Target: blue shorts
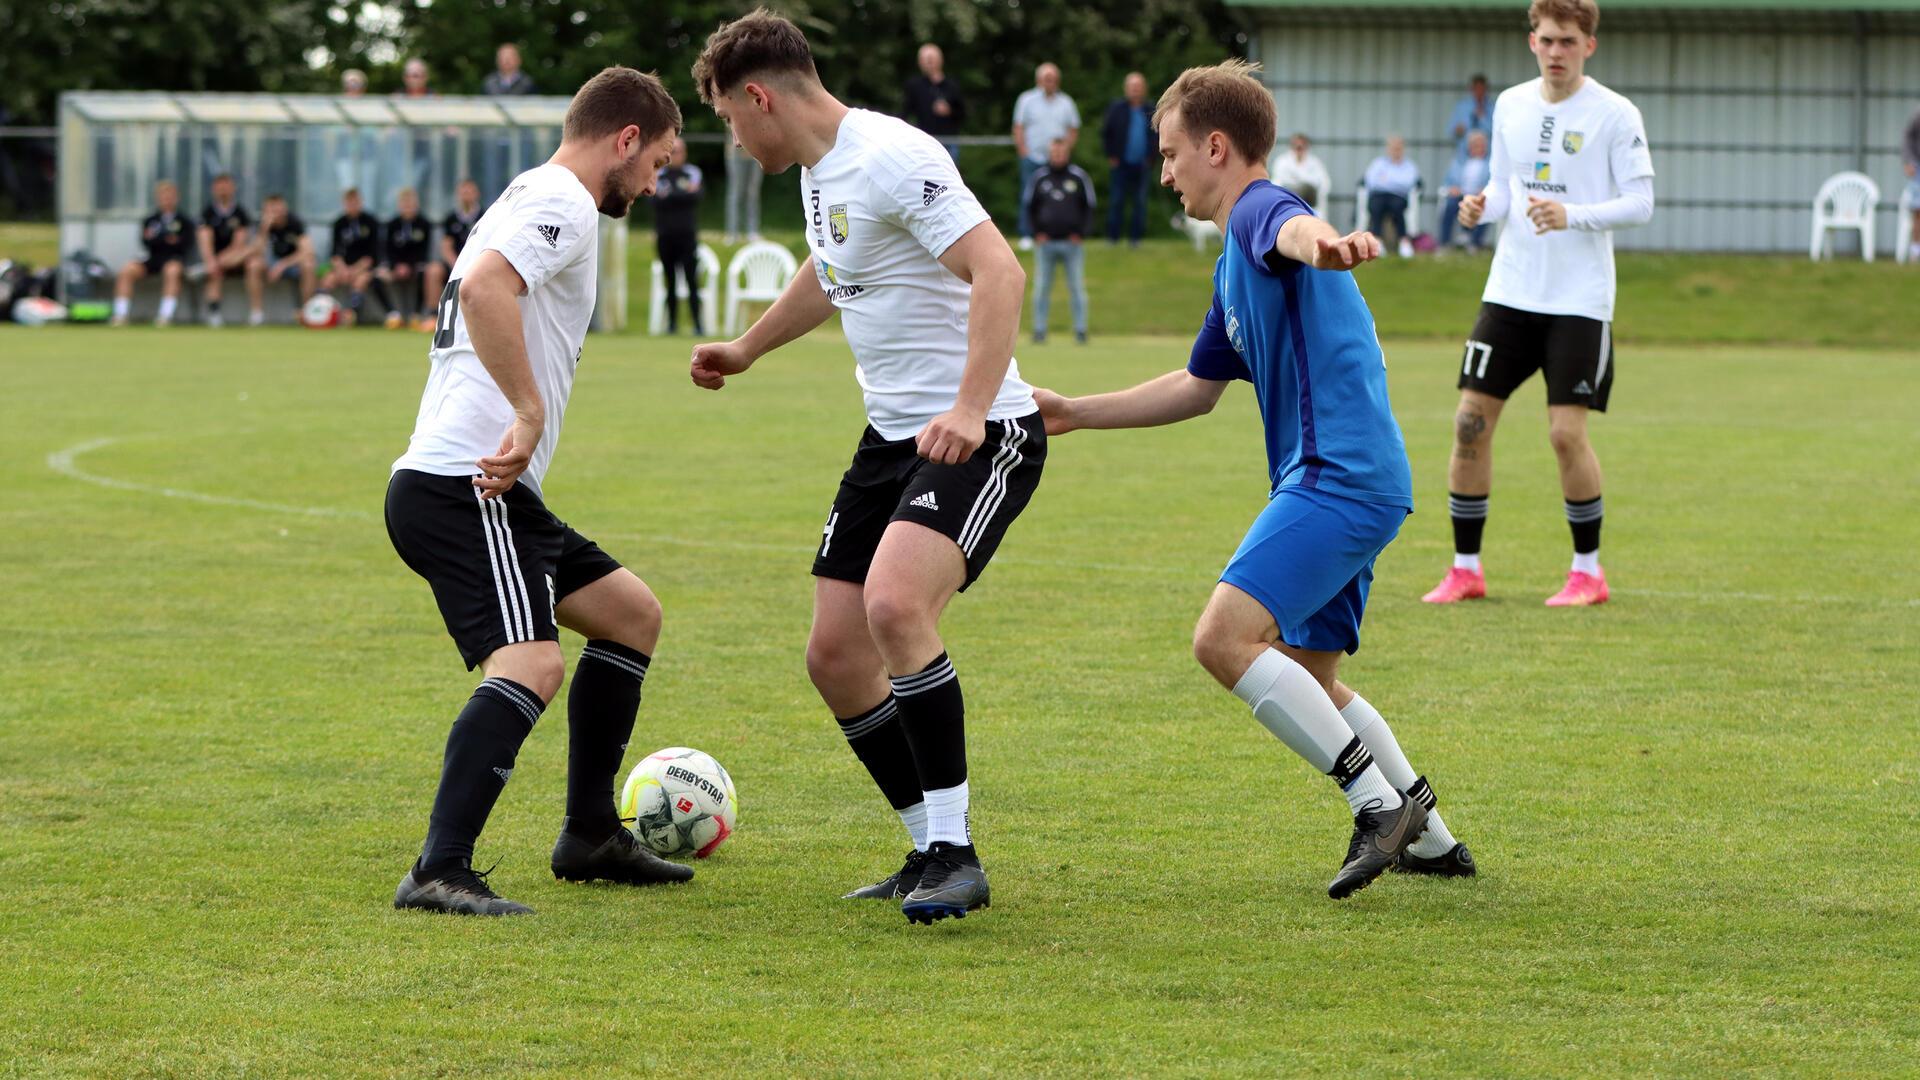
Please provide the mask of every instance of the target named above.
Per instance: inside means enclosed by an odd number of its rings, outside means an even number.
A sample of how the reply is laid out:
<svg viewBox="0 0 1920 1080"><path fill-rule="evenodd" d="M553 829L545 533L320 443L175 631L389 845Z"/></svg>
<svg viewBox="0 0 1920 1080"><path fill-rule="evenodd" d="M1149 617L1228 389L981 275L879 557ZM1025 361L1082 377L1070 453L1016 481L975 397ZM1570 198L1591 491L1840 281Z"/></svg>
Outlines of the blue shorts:
<svg viewBox="0 0 1920 1080"><path fill-rule="evenodd" d="M1311 651L1356 651L1375 558L1392 541L1408 513L1403 507L1365 502L1297 486L1281 489L1258 516L1219 579L1258 599L1273 617L1285 644Z"/></svg>

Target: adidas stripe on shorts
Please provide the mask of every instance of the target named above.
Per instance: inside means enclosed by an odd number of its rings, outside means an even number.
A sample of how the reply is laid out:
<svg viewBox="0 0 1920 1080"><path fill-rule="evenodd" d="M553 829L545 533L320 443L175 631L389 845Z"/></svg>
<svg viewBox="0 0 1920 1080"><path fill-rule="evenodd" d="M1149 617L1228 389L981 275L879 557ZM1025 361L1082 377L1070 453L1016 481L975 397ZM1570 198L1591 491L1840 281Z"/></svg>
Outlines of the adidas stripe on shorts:
<svg viewBox="0 0 1920 1080"><path fill-rule="evenodd" d="M390 539L405 564L429 583L447 629L470 670L503 646L528 641L559 639L553 608L570 593L620 568L620 564L589 540L556 518L527 484L519 482L497 499L482 500L468 476L441 476L403 468L392 474L386 496L385 519Z"/></svg>
<svg viewBox="0 0 1920 1080"><path fill-rule="evenodd" d="M887 441L870 426L865 430L826 519L812 571L815 576L864 583L878 543L892 520L918 522L954 540L966 558L966 575L962 591L980 576L1010 526L1037 489L1046 454L1046 436L1039 412L1015 419L986 422L986 440L966 462L956 465L935 464L917 456L915 438Z"/></svg>
<svg viewBox="0 0 1920 1080"><path fill-rule="evenodd" d="M1604 413L1614 375L1613 352L1609 323L1580 316L1537 313L1485 302L1466 346L1457 388L1479 391L1504 401L1537 370L1543 372L1549 405L1579 405Z"/></svg>

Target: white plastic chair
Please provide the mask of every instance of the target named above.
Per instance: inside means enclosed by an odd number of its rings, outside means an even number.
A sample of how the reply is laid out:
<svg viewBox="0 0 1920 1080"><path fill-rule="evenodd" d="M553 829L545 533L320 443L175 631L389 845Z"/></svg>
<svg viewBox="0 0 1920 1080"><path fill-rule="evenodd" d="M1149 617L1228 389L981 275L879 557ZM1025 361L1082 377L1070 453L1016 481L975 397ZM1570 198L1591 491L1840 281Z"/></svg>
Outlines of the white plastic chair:
<svg viewBox="0 0 1920 1080"><path fill-rule="evenodd" d="M1874 258L1874 218L1879 197L1878 187L1871 178L1859 172L1848 171L1834 174L1823 183L1813 201L1812 216L1812 233L1809 252L1811 261L1821 261L1829 252L1828 234L1835 230L1855 230L1859 235L1863 261L1872 262Z"/></svg>
<svg viewBox="0 0 1920 1080"><path fill-rule="evenodd" d="M727 290L724 333L737 336L744 328L741 319L742 303L747 302L771 302L776 300L797 271L798 265L793 255L784 246L764 241L757 241L742 248L732 258L726 270Z"/></svg>
<svg viewBox="0 0 1920 1080"><path fill-rule="evenodd" d="M696 250L698 291L704 317L711 321L719 311L719 288L720 266L718 257L711 247L701 243ZM664 334L667 326L665 271L662 262L656 258L652 264L648 334L656 336Z"/></svg>
<svg viewBox="0 0 1920 1080"><path fill-rule="evenodd" d="M1420 235L1421 212L1420 208L1425 189L1424 179L1416 183L1409 195L1405 214L1407 239ZM1353 232L1368 228L1368 205L1369 192L1363 180L1356 187Z"/></svg>
<svg viewBox="0 0 1920 1080"><path fill-rule="evenodd" d="M1915 238L1913 230L1913 215L1915 209L1912 198L1912 185L1903 185L1901 195L1897 203L1896 238L1895 254L1896 262L1904 264L1912 258L1911 249Z"/></svg>

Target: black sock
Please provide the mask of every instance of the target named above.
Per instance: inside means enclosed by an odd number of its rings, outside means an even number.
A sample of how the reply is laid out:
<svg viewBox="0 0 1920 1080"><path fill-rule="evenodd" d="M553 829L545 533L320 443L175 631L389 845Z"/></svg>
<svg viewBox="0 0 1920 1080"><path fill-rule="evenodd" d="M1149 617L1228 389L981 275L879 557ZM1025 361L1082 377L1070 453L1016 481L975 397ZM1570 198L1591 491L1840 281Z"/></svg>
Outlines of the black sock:
<svg viewBox="0 0 1920 1080"><path fill-rule="evenodd" d="M1599 495L1592 499L1578 502L1570 500L1564 501L1565 511L1572 535L1574 553L1583 555L1595 552L1599 549L1603 514L1603 500Z"/></svg>
<svg viewBox="0 0 1920 1080"><path fill-rule="evenodd" d="M544 702L528 688L505 678L489 677L478 686L450 730L444 755L442 775L432 810L428 834L419 863L425 869L453 861L470 864L474 844L511 772L519 749L544 709Z"/></svg>
<svg viewBox="0 0 1920 1080"><path fill-rule="evenodd" d="M353 313L357 322L364 305L364 293L358 290L354 290L349 293L346 303L347 308Z"/></svg>
<svg viewBox="0 0 1920 1080"><path fill-rule="evenodd" d="M1483 532L1488 511L1488 495L1471 496L1450 492L1448 501L1454 536L1456 554L1475 555L1480 554Z"/></svg>
<svg viewBox="0 0 1920 1080"><path fill-rule="evenodd" d="M906 738L896 699L890 695L875 707L852 718L837 718L842 731L855 755L864 765L893 809L903 810L923 801L923 791L913 751Z"/></svg>
<svg viewBox="0 0 1920 1080"><path fill-rule="evenodd" d="M566 802L567 830L589 840L604 840L620 826L614 802L614 784L634 726L650 657L611 640L595 639L587 641L575 666L568 701L569 741Z"/></svg>
<svg viewBox="0 0 1920 1080"><path fill-rule="evenodd" d="M955 787L967 780L963 697L957 674L944 651L925 668L914 674L890 679L899 710L901 729L912 752L919 783L923 792Z"/></svg>

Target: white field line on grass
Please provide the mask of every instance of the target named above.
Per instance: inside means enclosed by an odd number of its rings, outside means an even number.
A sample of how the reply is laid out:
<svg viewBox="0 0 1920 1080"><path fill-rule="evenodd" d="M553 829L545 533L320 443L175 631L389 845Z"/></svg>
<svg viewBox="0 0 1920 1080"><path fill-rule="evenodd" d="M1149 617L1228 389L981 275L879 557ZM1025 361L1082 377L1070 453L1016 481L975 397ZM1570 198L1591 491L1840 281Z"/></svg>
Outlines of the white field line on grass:
<svg viewBox="0 0 1920 1080"><path fill-rule="evenodd" d="M76 464L80 456L124 441L118 436L88 440L46 455L46 465L54 473L104 488L255 511L342 520L377 521L376 516L368 512L313 506L301 506L203 493L171 487L156 487L90 472ZM1819 594L1784 595L1731 590L1711 591L1617 588L1612 591L1631 596L1699 602L1730 601L1779 605L1810 604L1887 608L1920 608L1920 598L1905 599ZM1167 565L1109 563L996 555L1001 564L1059 569L1190 578L1214 574L1218 568L1190 569ZM623 533L595 533L604 538L676 546L759 552L795 553L798 545L657 534Z"/></svg>

